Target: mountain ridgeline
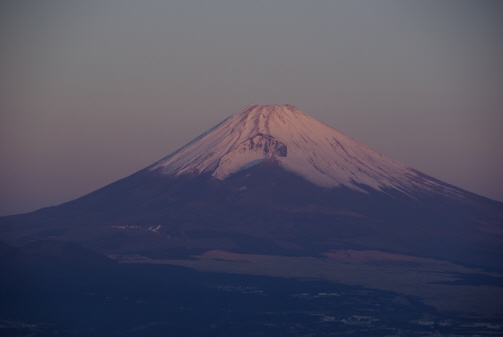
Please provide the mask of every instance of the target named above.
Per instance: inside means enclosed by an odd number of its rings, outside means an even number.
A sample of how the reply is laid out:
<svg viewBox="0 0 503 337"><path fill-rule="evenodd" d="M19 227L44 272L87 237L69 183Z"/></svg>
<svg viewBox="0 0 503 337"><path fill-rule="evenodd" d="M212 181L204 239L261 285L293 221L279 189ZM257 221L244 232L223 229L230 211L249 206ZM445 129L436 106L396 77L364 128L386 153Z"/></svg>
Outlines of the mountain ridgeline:
<svg viewBox="0 0 503 337"><path fill-rule="evenodd" d="M503 271L502 249L503 237L503 204L471 193L433 178L383 155L338 131L312 118L290 105L248 105L177 151L136 173L73 201L25 214L0 218L0 231L2 239L13 245L22 245L38 239L54 239L76 242L90 249L106 254L137 254L152 258L184 258L210 250L221 250L230 252L293 256L317 256L338 249L373 250L446 260L465 265Z"/></svg>

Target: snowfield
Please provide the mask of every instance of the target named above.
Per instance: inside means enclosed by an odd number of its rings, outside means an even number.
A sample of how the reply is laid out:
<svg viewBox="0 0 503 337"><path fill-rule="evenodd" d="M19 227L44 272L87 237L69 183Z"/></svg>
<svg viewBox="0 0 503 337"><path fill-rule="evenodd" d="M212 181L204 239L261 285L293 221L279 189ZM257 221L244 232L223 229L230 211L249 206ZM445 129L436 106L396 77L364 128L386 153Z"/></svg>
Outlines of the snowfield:
<svg viewBox="0 0 503 337"><path fill-rule="evenodd" d="M235 173L259 163L265 159L273 158L286 170L294 173L316 185L329 188L341 186L345 186L358 191L365 192L360 186L365 185L380 191L390 188L405 192L418 188L429 191L441 191L448 194L457 194L457 191L434 180L429 179L415 170L375 151L354 139L316 120L290 105L258 105L250 104L232 115L214 128L203 134L177 151L164 158L150 167L151 170L159 170L162 174L179 176L184 174L212 172L214 178L223 180Z"/></svg>

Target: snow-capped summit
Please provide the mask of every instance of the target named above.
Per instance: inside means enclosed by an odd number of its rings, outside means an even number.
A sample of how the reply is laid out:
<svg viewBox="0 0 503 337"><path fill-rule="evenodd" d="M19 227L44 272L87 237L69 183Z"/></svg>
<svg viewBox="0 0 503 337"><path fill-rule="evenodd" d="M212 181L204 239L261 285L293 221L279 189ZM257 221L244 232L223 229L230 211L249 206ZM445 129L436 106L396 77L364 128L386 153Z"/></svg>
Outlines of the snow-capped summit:
<svg viewBox="0 0 503 337"><path fill-rule="evenodd" d="M438 187L436 182L426 179L415 170L375 151L333 128L326 125L307 115L291 105L258 105L250 104L232 115L214 128L203 134L177 151L161 160L152 166L150 170L159 170L165 175L173 175L177 176L189 173L204 173L211 172L215 179L224 180L231 175L258 164L265 159L273 158L286 170L296 174L316 185L329 188L343 186L362 191L361 186L367 186L379 190L394 188L406 193L412 188Z"/></svg>

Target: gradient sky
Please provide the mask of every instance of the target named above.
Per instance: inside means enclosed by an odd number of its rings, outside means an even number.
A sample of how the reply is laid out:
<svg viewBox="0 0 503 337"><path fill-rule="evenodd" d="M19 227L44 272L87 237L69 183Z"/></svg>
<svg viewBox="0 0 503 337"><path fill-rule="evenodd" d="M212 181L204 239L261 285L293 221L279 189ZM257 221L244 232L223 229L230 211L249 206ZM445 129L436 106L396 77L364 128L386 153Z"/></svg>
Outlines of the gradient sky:
<svg viewBox="0 0 503 337"><path fill-rule="evenodd" d="M211 1L43 1L0 1L0 215L25 212L71 200L139 170L172 152L247 104L290 104L382 153L446 182L503 202L503 3L499 1Z"/></svg>

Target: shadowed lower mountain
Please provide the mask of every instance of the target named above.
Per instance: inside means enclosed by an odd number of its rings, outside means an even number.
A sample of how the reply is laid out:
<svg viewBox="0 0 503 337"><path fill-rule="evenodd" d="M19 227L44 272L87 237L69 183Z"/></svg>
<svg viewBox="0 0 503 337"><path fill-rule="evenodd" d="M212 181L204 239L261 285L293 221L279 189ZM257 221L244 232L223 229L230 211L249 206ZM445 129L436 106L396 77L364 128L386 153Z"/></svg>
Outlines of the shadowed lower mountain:
<svg viewBox="0 0 503 337"><path fill-rule="evenodd" d="M502 247L503 239L503 204L474 194L442 182L378 153L334 129L317 121L291 106L272 105L268 106L249 105L171 155L136 173L71 202L30 213L0 218L0 237L11 244L20 245L36 240L51 238L77 242L90 249L107 254L139 254L155 258L178 258L217 249L231 252L295 256L314 256L336 249L373 250L448 260L461 264L503 271Z"/></svg>

